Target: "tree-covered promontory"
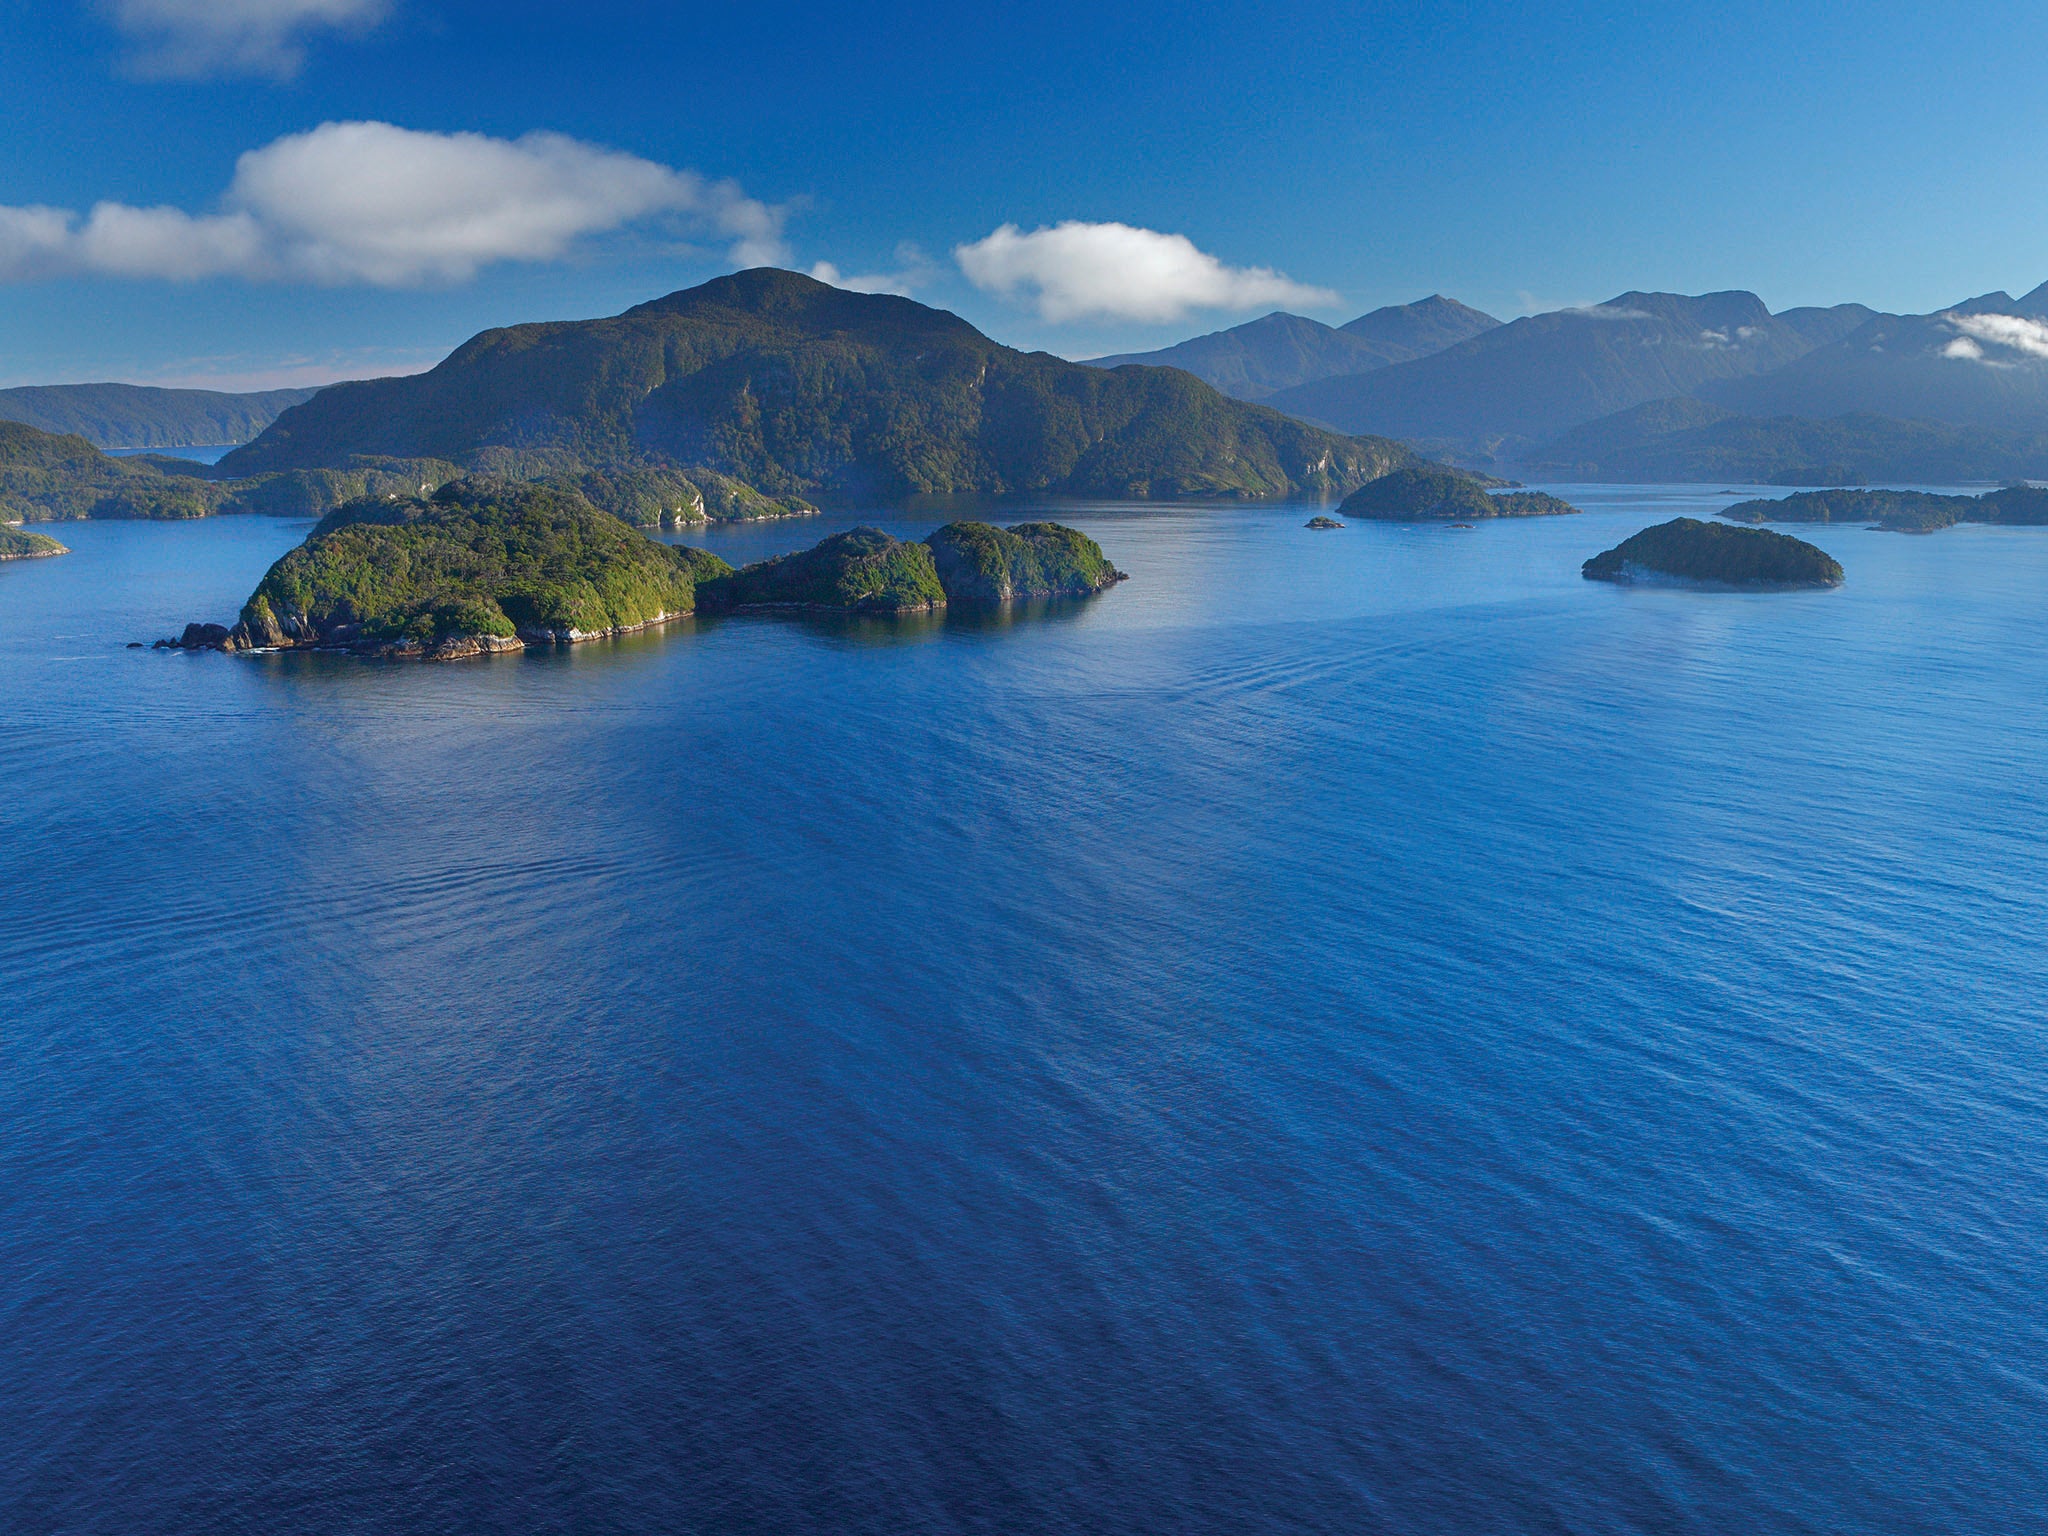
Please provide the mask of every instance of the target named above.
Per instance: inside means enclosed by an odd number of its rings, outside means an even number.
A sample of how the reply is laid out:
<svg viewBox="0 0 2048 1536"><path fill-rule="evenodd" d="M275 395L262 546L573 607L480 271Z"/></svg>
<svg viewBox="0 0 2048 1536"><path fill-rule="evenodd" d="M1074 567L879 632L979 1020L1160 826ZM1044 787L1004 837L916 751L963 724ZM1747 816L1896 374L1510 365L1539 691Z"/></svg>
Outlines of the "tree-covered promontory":
<svg viewBox="0 0 2048 1536"><path fill-rule="evenodd" d="M69 553L68 547L45 535L0 524L0 561L40 558Z"/></svg>

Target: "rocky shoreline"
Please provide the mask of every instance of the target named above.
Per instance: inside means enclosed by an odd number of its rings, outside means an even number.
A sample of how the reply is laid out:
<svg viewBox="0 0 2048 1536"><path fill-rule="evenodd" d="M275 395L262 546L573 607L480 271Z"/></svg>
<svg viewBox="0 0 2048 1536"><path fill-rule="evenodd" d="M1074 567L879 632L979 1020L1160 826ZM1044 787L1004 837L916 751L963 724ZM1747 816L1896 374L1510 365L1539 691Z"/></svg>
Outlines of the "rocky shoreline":
<svg viewBox="0 0 2048 1536"><path fill-rule="evenodd" d="M8 561L48 558L71 553L69 548L49 536L27 531L14 524L0 524L0 561Z"/></svg>
<svg viewBox="0 0 2048 1536"><path fill-rule="evenodd" d="M621 637L672 623L693 616L688 612L662 613L642 622L589 631L572 628L521 629L513 637L490 634L454 634L426 640L411 637L367 639L354 635L355 626L339 626L322 637L303 632L285 634L281 625L276 639L253 633L246 621L231 627L213 623L189 623L179 637L158 639L150 648L158 650L213 651L231 654L298 652L350 655L393 660L451 660L552 648Z"/></svg>

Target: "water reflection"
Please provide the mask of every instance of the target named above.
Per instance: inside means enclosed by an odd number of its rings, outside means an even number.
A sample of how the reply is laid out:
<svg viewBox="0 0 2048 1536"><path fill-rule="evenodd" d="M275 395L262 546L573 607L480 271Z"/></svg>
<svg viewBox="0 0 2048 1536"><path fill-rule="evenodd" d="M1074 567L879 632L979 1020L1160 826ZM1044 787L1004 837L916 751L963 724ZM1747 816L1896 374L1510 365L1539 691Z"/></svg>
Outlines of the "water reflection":
<svg viewBox="0 0 2048 1536"><path fill-rule="evenodd" d="M843 649L922 646L950 635L993 634L1025 626L1062 626L1080 619L1101 597L1020 600L1006 603L964 601L936 611L898 614L765 609L689 616L663 626L576 643L429 662L413 657L389 657L329 651L257 652L233 659L268 678L305 681L374 672L424 670L440 673L484 672L497 677L520 668L610 668L642 665L663 656L672 646L692 644L720 632L772 628Z"/></svg>

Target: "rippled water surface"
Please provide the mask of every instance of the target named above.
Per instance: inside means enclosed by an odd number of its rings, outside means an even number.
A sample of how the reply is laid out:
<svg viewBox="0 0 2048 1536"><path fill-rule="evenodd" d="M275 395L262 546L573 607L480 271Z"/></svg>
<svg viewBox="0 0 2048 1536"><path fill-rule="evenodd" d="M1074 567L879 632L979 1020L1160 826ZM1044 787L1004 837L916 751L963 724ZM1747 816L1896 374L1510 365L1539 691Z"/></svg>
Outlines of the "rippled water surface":
<svg viewBox="0 0 2048 1536"><path fill-rule="evenodd" d="M0 571L0 1372L0 1528L11 1532L1287 1532L1998 1533L2041 1528L2048 1501L2048 842L2048 530L1808 531L1849 569L1839 592L1759 596L1617 589L1580 580L1578 562L1649 522L1726 503L1699 490L1587 488L1587 516L1478 527L1302 530L1309 509L1063 507L1134 579L1097 600L1004 622L713 621L559 654L434 666L126 651L193 618L224 618L307 525L258 519L66 526L73 555ZM837 518L706 536L734 560L812 542Z"/></svg>

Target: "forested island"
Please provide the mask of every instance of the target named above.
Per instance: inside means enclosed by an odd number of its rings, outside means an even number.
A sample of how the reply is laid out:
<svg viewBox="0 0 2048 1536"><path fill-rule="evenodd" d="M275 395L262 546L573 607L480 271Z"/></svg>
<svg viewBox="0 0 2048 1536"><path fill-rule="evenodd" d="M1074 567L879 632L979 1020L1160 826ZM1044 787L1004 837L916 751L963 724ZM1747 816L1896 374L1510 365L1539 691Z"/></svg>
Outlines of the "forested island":
<svg viewBox="0 0 2048 1536"><path fill-rule="evenodd" d="M832 536L811 549L735 569L708 551L658 543L562 486L464 476L424 497L359 498L331 514L265 575L233 626L195 622L159 648L225 650L325 649L391 657L453 659L624 634L698 612L757 608L880 613L922 613L948 604L1091 595L1123 579L1092 539L1055 523L1024 523L1005 530L980 522L954 522L915 544L867 527Z"/></svg>
<svg viewBox="0 0 2048 1536"><path fill-rule="evenodd" d="M865 526L828 538L812 549L753 564L703 587L701 596L706 609L782 607L826 611L929 612L953 602L1001 603L1020 599L1087 596L1124 579L1092 540L1070 528L1047 522L1018 524L1006 530L983 522L964 521L946 525L921 542L900 541L879 529Z"/></svg>
<svg viewBox="0 0 2048 1536"><path fill-rule="evenodd" d="M1481 479L1439 466L1425 465L1397 468L1352 492L1338 508L1339 516L1388 521L1465 521L1492 518L1575 514L1581 509L1547 493L1532 491L1492 492Z"/></svg>
<svg viewBox="0 0 2048 1536"><path fill-rule="evenodd" d="M626 633L692 613L698 580L728 574L731 568L713 554L654 542L574 492L546 486L460 479L423 498L363 498L342 507L318 524L303 544L276 561L245 605L236 626L191 624L177 644L189 649L334 648L389 655L449 658Z"/></svg>
<svg viewBox="0 0 2048 1536"><path fill-rule="evenodd" d="M1837 489L1802 492L1779 499L1764 498L1738 502L1718 515L1740 522L1857 522L1892 531L1931 533L1965 522L2010 526L2048 526L2048 488L2017 484L1980 495L1956 495L1900 490Z"/></svg>
<svg viewBox="0 0 2048 1536"><path fill-rule="evenodd" d="M880 530L864 526L838 534L809 549L750 565L730 575L706 592L706 608L779 607L820 611L856 611L897 614L930 611L945 605L946 594L937 576L928 547L901 541Z"/></svg>
<svg viewBox="0 0 2048 1536"><path fill-rule="evenodd" d="M1683 517L1638 532L1623 543L1584 562L1581 573L1588 579L1617 582L1680 583L1717 587L1775 590L1840 586L1844 578L1843 567L1824 551L1797 538L1757 528L1739 528Z"/></svg>

